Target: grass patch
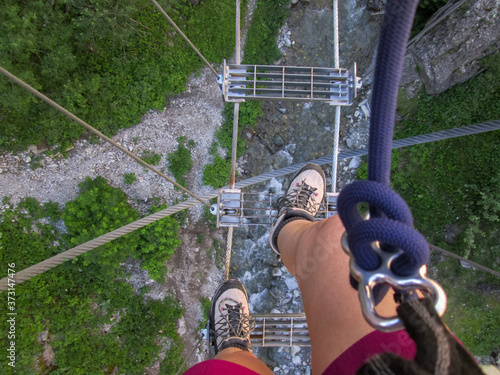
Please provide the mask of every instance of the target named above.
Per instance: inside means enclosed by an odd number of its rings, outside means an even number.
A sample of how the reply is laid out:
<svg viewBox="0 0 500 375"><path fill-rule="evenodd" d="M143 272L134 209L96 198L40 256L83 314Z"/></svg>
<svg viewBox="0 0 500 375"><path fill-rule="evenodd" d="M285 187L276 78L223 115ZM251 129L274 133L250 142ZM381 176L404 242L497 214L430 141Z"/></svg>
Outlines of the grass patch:
<svg viewBox="0 0 500 375"><path fill-rule="evenodd" d="M182 136L177 138L178 145L177 150L167 156L167 159L169 163L169 169L173 174L175 179L181 186L186 187L185 175L192 167L191 151L197 144L192 140L186 141L186 137Z"/></svg>
<svg viewBox="0 0 500 375"><path fill-rule="evenodd" d="M160 162L162 157L161 155L149 150L145 150L142 154L141 159L147 163L153 166L155 166L159 165Z"/></svg>

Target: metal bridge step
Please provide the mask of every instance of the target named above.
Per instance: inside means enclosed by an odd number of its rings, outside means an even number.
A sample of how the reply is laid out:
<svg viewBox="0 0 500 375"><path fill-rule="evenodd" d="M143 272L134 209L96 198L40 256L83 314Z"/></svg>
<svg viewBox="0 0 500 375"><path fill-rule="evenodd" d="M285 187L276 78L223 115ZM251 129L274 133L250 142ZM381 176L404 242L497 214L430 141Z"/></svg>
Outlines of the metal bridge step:
<svg viewBox="0 0 500 375"><path fill-rule="evenodd" d="M310 341L306 318L304 314L252 314L251 317L255 322L255 327L250 336L251 342L253 347L271 347L294 346L310 346Z"/></svg>
<svg viewBox="0 0 500 375"><path fill-rule="evenodd" d="M357 94L357 90L361 85L360 80L356 75L356 64L349 70L341 68L307 67L263 65L244 65L228 64L224 60L224 74L220 76L225 102L243 102L247 100L281 100L310 102L315 101L327 102L333 105L350 105Z"/></svg>
<svg viewBox="0 0 500 375"><path fill-rule="evenodd" d="M217 227L237 227L243 225L270 225L278 213L273 206L277 198L275 194L265 193L244 193L239 189L220 189L218 195L218 202L212 206L211 210L212 214L217 215ZM331 217L337 213L337 201L338 193L326 193L326 200L321 206L317 217L322 218Z"/></svg>

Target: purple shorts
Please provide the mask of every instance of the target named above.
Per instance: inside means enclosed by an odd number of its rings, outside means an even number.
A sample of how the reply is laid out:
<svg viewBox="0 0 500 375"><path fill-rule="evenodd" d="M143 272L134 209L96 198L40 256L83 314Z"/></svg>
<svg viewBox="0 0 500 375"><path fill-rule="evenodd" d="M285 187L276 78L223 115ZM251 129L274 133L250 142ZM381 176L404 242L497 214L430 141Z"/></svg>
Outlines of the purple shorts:
<svg viewBox="0 0 500 375"><path fill-rule="evenodd" d="M408 337L406 331L403 330L391 333L385 333L378 331L374 331L359 340L345 351L336 359L329 366L323 373L323 375L352 375L369 359L374 355L388 352L392 352L406 359L414 359L416 352L416 348L414 342ZM190 375L202 375L229 374L252 375L257 373L237 364L227 361L214 359L202 362L192 367L183 374Z"/></svg>

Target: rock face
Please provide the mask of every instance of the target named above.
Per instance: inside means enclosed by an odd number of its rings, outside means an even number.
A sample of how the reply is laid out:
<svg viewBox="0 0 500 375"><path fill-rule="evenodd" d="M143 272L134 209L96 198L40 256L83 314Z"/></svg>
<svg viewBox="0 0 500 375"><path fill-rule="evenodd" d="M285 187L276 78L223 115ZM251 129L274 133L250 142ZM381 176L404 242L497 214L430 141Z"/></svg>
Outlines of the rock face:
<svg viewBox="0 0 500 375"><path fill-rule="evenodd" d="M478 60L500 49L500 2L496 0L467 0L432 28L424 34L409 47L405 61L404 71L401 86L406 87L407 95L411 97L415 96L422 83L428 93L433 94L441 93L453 85L464 82L480 73L483 69L478 65ZM449 10L458 1L451 1L432 17L428 25L439 18Z"/></svg>

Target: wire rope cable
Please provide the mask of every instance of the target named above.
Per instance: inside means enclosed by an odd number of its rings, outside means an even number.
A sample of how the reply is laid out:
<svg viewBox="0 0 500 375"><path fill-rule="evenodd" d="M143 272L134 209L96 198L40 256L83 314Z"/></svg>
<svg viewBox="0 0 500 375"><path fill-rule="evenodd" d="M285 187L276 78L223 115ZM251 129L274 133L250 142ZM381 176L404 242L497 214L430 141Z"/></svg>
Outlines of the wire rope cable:
<svg viewBox="0 0 500 375"><path fill-rule="evenodd" d="M199 204L199 199L190 198L185 201L132 223L117 229L109 233L87 242L30 267L16 273L15 279L17 284L24 282L62 263L66 260L72 259L84 253L122 236L146 225L180 211ZM394 141L393 140L392 149L458 137L498 130L500 130L500 119L488 122L461 127L417 136ZM250 178L235 184L235 188L245 188L278 177L295 172L308 163L314 163L320 165L330 164L331 158L328 156L302 163L296 164ZM364 149L355 150L339 153L339 159L342 160L357 156L367 155L368 151L365 147ZM7 283L9 278L0 279L0 293L8 289ZM217 196L217 189L202 196L202 199L207 200L211 199Z"/></svg>
<svg viewBox="0 0 500 375"><path fill-rule="evenodd" d="M448 7L448 9L441 15L436 19L430 23L425 26L423 30L409 41L407 45L409 46L421 39L427 32L437 25L466 2L470 0L461 0L454 4L451 3L451 2L446 5L443 6L443 8Z"/></svg>
<svg viewBox="0 0 500 375"><path fill-rule="evenodd" d="M174 28L182 37L189 45L198 55L211 70L217 77L219 76L217 72L201 53L194 45L189 39L175 23L155 0L151 0L151 1L155 6L163 15Z"/></svg>
<svg viewBox="0 0 500 375"><path fill-rule="evenodd" d="M222 281L227 281L229 278L230 266L232 247L232 243L234 231L234 227L229 227L228 229L226 247L225 257L224 264L224 280Z"/></svg>
<svg viewBox="0 0 500 375"><path fill-rule="evenodd" d="M462 262L464 262L472 266L473 267L481 270L496 276L500 278L500 272L498 272L482 265L451 252L431 244L429 244L430 249L441 253L447 256L452 257Z"/></svg>
<svg viewBox="0 0 500 375"><path fill-rule="evenodd" d="M231 169L230 176L230 188L234 190L236 175L237 144L238 136L239 108L239 103L235 103L234 106L232 140ZM241 62L241 46L240 23L240 0L236 0L236 10L235 14L236 22L235 27L236 29L235 33L236 63L238 66ZM226 246L225 259L224 281L229 280L229 273L232 248L232 242L234 229L231 227L228 229Z"/></svg>
<svg viewBox="0 0 500 375"><path fill-rule="evenodd" d="M341 106L335 106L335 115L334 138L333 146L332 169L332 192L335 193L337 192L337 185L338 163L338 158L340 135L340 130ZM339 25L338 4L338 0L333 0L333 19L334 41L334 66L338 69L340 65L339 58Z"/></svg>
<svg viewBox="0 0 500 375"><path fill-rule="evenodd" d="M65 261L75 258L78 256L134 231L149 224L187 208L200 203L196 200L192 198L181 203L158 212L116 229L108 233L86 242L66 251L56 255L43 261L20 271L15 274L15 281L17 285L49 270L61 264ZM0 280L0 293L8 289L8 278L4 278ZM217 194L213 194L204 196L208 200Z"/></svg>

